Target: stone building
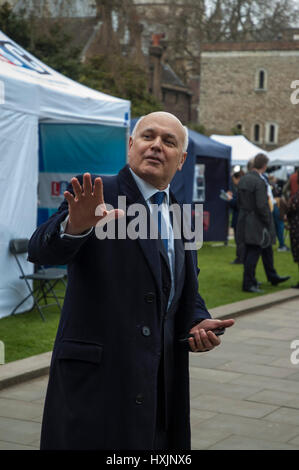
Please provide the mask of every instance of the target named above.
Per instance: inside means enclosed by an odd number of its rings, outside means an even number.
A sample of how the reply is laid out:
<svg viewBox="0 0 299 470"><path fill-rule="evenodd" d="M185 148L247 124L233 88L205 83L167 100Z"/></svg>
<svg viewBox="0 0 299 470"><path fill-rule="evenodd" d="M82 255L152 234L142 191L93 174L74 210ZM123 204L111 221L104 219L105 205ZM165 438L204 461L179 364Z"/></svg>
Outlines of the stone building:
<svg viewBox="0 0 299 470"><path fill-rule="evenodd" d="M202 47L201 60L200 105L200 124L204 126L208 135L214 134L229 134L240 132L250 140L266 150L270 151L287 143L299 136L299 118L298 107L291 102L291 94L295 92L291 87L292 82L299 79L299 41L293 40L279 40L270 42L237 42L207 43Z"/></svg>

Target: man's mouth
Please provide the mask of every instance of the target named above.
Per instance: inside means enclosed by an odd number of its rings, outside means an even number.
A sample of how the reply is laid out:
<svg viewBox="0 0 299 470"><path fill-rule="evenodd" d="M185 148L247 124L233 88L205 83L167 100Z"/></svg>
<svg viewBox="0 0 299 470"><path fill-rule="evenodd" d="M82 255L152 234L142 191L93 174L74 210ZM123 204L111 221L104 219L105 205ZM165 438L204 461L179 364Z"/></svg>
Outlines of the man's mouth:
<svg viewBox="0 0 299 470"><path fill-rule="evenodd" d="M163 163L161 158L157 156L153 155L148 155L150 156L145 156L145 160L158 164L159 163Z"/></svg>

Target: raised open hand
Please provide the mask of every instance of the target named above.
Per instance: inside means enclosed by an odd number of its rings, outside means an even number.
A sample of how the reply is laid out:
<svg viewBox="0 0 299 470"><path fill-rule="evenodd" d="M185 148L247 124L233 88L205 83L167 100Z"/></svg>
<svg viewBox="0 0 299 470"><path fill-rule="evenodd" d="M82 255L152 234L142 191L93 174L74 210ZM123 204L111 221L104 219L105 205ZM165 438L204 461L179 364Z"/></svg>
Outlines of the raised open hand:
<svg viewBox="0 0 299 470"><path fill-rule="evenodd" d="M94 186L92 183L91 176L88 172L83 175L83 185L80 184L77 178L72 178L71 182L73 187L74 195L67 191L64 192L64 196L68 203L69 213L69 218L65 233L76 235L83 233L96 225L100 220L109 220L123 216L124 214L122 210L116 209L108 211L105 204L103 194L103 186L102 179L98 176L94 181Z"/></svg>

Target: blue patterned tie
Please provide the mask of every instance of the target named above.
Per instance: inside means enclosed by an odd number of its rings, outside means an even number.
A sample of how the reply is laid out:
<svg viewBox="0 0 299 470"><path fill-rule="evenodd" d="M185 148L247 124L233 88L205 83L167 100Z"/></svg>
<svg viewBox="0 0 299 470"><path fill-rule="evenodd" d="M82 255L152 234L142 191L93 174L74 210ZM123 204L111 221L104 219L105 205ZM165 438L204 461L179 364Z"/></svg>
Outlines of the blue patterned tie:
<svg viewBox="0 0 299 470"><path fill-rule="evenodd" d="M153 195L151 199L153 203L158 205L160 207L163 202L164 198L166 194L164 191L158 191ZM158 230L160 234L160 235L165 232L166 234L168 230L166 230L162 232L162 224L163 222L165 228L166 226L165 220L164 217L162 222L162 211L158 209ZM168 251L168 238L161 238L164 244L166 251L167 253Z"/></svg>

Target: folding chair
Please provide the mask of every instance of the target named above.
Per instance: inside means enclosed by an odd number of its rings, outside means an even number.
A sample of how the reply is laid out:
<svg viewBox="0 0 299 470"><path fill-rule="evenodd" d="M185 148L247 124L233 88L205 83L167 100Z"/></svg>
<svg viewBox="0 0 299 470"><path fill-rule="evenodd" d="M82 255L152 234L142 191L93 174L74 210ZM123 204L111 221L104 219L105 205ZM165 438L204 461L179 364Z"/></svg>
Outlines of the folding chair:
<svg viewBox="0 0 299 470"><path fill-rule="evenodd" d="M49 304L46 302L48 297L56 299L55 300L61 312L61 306L59 302L58 297L53 289L60 280L64 282L64 278L66 275L66 270L57 268L44 268L40 266L34 274L25 274L21 263L18 256L28 252L29 239L14 239L10 241L9 246L10 253L14 256L19 267L21 274L20 278L25 281L29 291L29 294L15 307L11 313L12 316L20 306L31 296L33 297L34 304L37 308L42 319L45 321L45 319L41 309L51 305L55 305L55 303ZM32 289L29 280L35 281L36 287ZM45 305L39 303L41 299L44 299Z"/></svg>

